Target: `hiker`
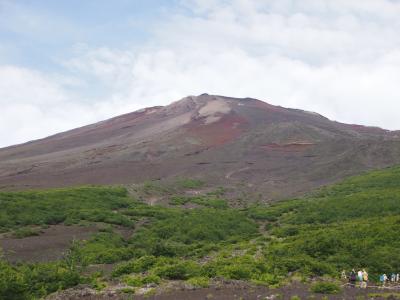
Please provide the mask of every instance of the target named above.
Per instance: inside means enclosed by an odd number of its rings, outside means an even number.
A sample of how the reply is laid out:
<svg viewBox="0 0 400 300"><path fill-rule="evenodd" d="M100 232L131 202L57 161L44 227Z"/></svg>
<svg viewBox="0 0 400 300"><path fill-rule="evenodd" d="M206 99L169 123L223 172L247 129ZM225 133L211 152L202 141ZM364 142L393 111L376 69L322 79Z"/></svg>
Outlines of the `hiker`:
<svg viewBox="0 0 400 300"><path fill-rule="evenodd" d="M342 270L341 274L341 278L342 280L346 280L347 278L346 271L344 270Z"/></svg>
<svg viewBox="0 0 400 300"><path fill-rule="evenodd" d="M349 282L352 287L355 287L355 284L357 279L357 275L354 269L352 269L351 273L350 271Z"/></svg>
<svg viewBox="0 0 400 300"><path fill-rule="evenodd" d="M363 274L363 280L361 286L361 288L367 288L368 278L368 274L364 268L362 272Z"/></svg>
<svg viewBox="0 0 400 300"><path fill-rule="evenodd" d="M393 273L391 275L391 282L393 282L393 284L396 280L396 275L397 274Z"/></svg>
<svg viewBox="0 0 400 300"><path fill-rule="evenodd" d="M399 282L400 280L400 274L398 273L397 272L396 278L396 282Z"/></svg>
<svg viewBox="0 0 400 300"><path fill-rule="evenodd" d="M362 286L363 278L363 273L360 269L357 273L357 279L360 285L360 287Z"/></svg>
<svg viewBox="0 0 400 300"><path fill-rule="evenodd" d="M383 287L385 286L387 279L388 279L386 274L382 274L380 277L380 281Z"/></svg>

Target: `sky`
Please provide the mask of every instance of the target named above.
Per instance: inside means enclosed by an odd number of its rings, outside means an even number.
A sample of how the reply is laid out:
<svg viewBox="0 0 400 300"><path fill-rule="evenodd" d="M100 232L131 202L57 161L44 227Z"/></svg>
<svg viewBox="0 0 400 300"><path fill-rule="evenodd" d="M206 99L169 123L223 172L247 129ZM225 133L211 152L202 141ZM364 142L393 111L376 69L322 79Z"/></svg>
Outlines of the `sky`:
<svg viewBox="0 0 400 300"><path fill-rule="evenodd" d="M185 96L206 93L237 97L253 97L272 104L318 112L330 119L348 123L376 126L394 130L400 130L400 0L132 0L72 0L64 1L42 0L0 0L0 147L26 142L145 107L168 104Z"/></svg>

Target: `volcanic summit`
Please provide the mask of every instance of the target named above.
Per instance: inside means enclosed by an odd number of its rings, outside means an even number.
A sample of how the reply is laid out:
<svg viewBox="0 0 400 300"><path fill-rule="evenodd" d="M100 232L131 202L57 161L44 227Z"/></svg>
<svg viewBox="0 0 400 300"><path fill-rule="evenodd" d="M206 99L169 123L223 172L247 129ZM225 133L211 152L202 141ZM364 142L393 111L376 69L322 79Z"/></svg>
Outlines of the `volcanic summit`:
<svg viewBox="0 0 400 300"><path fill-rule="evenodd" d="M379 128L345 124L332 121L316 113L270 105L262 101L249 98L242 99L203 94L199 96L190 96L163 107L151 107L28 143L0 149L0 188L7 190L70 186L88 184L129 184L152 180L166 180L177 177L199 178L216 185L241 187L252 190L266 201L304 194L316 187L334 182L369 169L390 166L400 162L400 139L396 133Z"/></svg>

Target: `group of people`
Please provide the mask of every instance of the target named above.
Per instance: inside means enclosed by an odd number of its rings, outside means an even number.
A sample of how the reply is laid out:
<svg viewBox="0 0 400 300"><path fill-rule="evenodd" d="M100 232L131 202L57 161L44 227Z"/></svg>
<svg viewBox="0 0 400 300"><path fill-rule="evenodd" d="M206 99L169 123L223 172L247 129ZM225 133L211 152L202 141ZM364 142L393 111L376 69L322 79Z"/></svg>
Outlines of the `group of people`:
<svg viewBox="0 0 400 300"><path fill-rule="evenodd" d="M352 270L348 275L345 270L342 271L342 275L341 276L343 280L347 280L348 279L350 286L351 286L355 287L358 281L361 288L367 288L368 279L369 279L367 271L365 269L359 270L357 273L353 268Z"/></svg>
<svg viewBox="0 0 400 300"><path fill-rule="evenodd" d="M345 270L342 271L341 278L344 280L348 280L349 284L354 287L356 286L358 281L360 287L363 288L367 288L368 280L368 274L366 270L365 269L359 270L357 273L353 268L352 270L348 275ZM383 274L379 275L379 280L382 286L387 286L385 285L391 284L400 283L400 274L393 273L389 275Z"/></svg>
<svg viewBox="0 0 400 300"><path fill-rule="evenodd" d="M389 276L385 274L380 275L379 279L382 286L385 286L386 284L395 283L399 283L400 281L400 274L397 274L393 273Z"/></svg>

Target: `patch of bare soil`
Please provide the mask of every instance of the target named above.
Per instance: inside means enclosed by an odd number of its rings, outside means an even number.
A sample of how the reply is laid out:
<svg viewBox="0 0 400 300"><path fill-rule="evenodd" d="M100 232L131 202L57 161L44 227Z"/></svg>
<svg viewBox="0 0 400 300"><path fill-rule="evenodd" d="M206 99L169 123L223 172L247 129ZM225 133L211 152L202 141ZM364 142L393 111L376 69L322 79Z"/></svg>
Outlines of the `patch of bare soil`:
<svg viewBox="0 0 400 300"><path fill-rule="evenodd" d="M44 262L57 260L61 258L63 254L68 248L72 240L83 240L88 238L99 230L94 226L76 226L54 225L46 229L43 229L41 235L17 239L19 238L0 238L0 247L3 249L6 259L12 262L24 261L27 262Z"/></svg>

